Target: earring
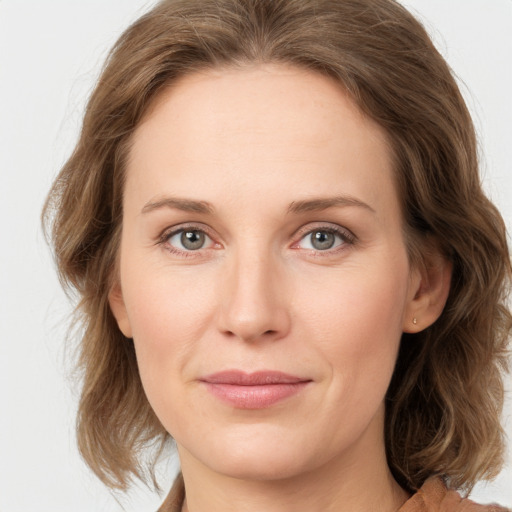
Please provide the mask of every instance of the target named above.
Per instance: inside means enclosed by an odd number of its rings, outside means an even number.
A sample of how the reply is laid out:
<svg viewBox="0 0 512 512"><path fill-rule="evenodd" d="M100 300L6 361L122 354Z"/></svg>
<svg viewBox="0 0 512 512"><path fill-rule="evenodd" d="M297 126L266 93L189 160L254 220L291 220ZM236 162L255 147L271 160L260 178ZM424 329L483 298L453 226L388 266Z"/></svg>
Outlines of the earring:
<svg viewBox="0 0 512 512"><path fill-rule="evenodd" d="M417 319L415 316L413 319L413 324L416 325L417 323Z"/></svg>

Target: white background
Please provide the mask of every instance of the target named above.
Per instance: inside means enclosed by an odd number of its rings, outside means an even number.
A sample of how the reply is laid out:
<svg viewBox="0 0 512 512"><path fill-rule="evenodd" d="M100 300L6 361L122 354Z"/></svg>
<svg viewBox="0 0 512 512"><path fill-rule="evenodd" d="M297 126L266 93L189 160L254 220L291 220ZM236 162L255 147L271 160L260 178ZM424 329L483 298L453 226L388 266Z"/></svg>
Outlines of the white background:
<svg viewBox="0 0 512 512"><path fill-rule="evenodd" d="M154 3L147 0L0 0L0 326L2 333L0 340L0 512L121 511L155 511L162 498L141 489L117 500L92 477L77 454L73 432L76 390L70 378L70 350L66 352L64 341L69 306L57 282L51 259L40 229L39 214L46 193L53 178L73 147L85 103L107 51L125 27ZM473 112L481 139L484 183L491 196L500 208L510 229L512 225L512 101L512 0L406 0L405 4L415 11L426 24L440 49L463 82L463 91ZM508 466L493 485L477 488L473 495L479 501L498 501L512 508L512 463L509 449ZM512 438L512 401L509 395L506 413L506 428Z"/></svg>

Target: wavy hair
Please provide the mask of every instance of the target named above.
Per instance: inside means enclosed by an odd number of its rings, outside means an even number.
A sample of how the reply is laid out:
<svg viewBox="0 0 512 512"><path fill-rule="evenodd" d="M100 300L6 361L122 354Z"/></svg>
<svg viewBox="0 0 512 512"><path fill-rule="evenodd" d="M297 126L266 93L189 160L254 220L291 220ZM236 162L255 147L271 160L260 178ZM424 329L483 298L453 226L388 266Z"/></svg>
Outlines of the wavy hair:
<svg viewBox="0 0 512 512"><path fill-rule="evenodd" d="M116 258L120 240L125 162L134 130L156 96L178 78L198 70L263 63L282 63L312 70L335 79L361 110L387 131L394 156L396 180L403 211L405 237L411 261L420 264L423 247L434 241L453 266L452 288L440 320L419 334L403 334L398 360L386 400L386 446L389 466L398 482L407 490L417 490L430 475L441 475L455 488L470 489L477 480L495 477L502 464L504 437L500 421L503 399L503 375L507 367L507 348L512 322L506 302L510 286L511 268L503 219L482 191L478 170L477 145L472 120L452 74L420 23L395 0L164 0L128 28L112 50L87 107L77 146L54 182L42 215L54 249L62 284L78 292L77 317L82 327L78 365L83 377L77 424L79 449L92 470L111 488L126 489L134 475L143 479L147 476L142 455L149 446L163 447L170 437L156 418L144 394L138 372L133 344L121 334L109 308L108 296L116 276Z"/></svg>

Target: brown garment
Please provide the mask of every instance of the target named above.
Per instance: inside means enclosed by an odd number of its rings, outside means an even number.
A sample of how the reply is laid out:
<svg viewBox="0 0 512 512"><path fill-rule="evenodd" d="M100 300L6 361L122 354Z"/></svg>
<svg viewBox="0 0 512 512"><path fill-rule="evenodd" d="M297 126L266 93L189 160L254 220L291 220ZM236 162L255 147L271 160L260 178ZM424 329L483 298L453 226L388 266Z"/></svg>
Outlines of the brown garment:
<svg viewBox="0 0 512 512"><path fill-rule="evenodd" d="M432 478L427 481L416 494L415 494L396 512L512 512L511 510L494 505L485 506L476 504L470 500L461 498L457 492L452 490L448 490L440 479ZM184 500L185 494L183 479L181 473L177 478L170 492L165 501L157 512L181 512L182 505Z"/></svg>
<svg viewBox="0 0 512 512"><path fill-rule="evenodd" d="M468 499L463 499L455 490L448 490L440 479L436 478L431 478L425 482L423 486L400 508L398 512L506 512L508 510L497 505L480 505L475 503Z"/></svg>

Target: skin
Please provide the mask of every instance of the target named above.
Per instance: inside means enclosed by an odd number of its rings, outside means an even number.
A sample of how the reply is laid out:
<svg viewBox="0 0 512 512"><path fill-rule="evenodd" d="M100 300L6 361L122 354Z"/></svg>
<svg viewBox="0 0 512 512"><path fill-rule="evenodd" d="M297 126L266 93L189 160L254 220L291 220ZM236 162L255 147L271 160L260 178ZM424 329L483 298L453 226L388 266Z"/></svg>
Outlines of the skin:
<svg viewBox="0 0 512 512"><path fill-rule="evenodd" d="M185 509L192 512L239 511L396 511L408 497L392 478L386 462L384 443L384 397L393 372L402 331L416 332L430 325L440 314L448 293L449 269L440 259L426 271L411 267L404 242L402 217L393 178L392 160L385 132L361 113L336 82L314 73L284 66L270 65L235 69L214 70L187 76L162 93L136 130L127 169L118 284L110 295L111 307L123 333L134 341L143 387L158 418L177 443L187 494ZM245 371L278 370L310 381L298 393L268 407L248 410L235 407L212 395L201 380L204 376L231 368ZM204 245L192 251L183 246L180 229L205 234ZM334 242L332 248L318 248L310 238L313 231Z"/></svg>

